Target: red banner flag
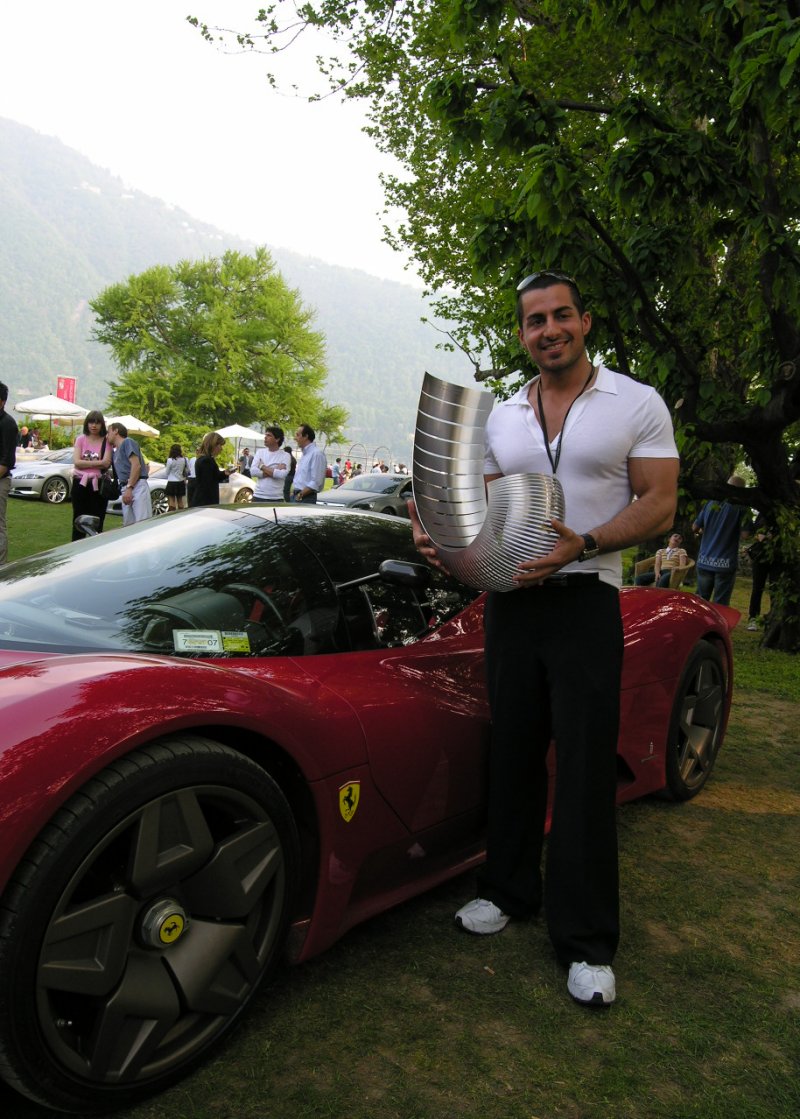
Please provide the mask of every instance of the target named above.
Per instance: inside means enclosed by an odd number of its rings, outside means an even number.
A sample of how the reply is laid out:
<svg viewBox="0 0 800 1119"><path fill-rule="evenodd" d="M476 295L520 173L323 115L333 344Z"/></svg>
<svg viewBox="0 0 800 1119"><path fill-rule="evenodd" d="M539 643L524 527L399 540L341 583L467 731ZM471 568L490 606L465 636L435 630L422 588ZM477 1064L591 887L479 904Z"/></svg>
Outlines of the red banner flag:
<svg viewBox="0 0 800 1119"><path fill-rule="evenodd" d="M57 381L57 388L56 397L75 404L76 398L77 377L58 376Z"/></svg>

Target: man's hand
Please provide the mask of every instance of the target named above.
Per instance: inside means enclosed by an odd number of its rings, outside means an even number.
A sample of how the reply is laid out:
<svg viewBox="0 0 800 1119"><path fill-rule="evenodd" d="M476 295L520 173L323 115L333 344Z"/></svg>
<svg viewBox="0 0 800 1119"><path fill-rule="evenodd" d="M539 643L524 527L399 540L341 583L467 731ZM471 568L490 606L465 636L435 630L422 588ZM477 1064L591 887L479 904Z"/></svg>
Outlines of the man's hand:
<svg viewBox="0 0 800 1119"><path fill-rule="evenodd" d="M122 503L126 505L131 505L133 500L133 490L126 487L123 489L122 496Z"/></svg>
<svg viewBox="0 0 800 1119"><path fill-rule="evenodd" d="M575 561L584 549L584 538L554 518L548 524L558 535L558 540L552 550L546 556L523 562L519 565L513 581L518 587L527 587L536 586L559 571L563 567Z"/></svg>
<svg viewBox="0 0 800 1119"><path fill-rule="evenodd" d="M408 499L407 506L412 527L412 533L415 546L420 555L424 557L431 566L446 570L430 537L426 534L422 525L413 499Z"/></svg>

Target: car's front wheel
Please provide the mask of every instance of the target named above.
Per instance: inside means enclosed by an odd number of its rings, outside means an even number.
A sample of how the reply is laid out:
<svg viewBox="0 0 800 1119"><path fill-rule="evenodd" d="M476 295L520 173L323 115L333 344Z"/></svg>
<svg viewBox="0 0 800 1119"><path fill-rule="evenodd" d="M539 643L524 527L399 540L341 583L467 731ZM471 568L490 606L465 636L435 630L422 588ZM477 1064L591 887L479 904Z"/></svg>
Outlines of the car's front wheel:
<svg viewBox="0 0 800 1119"><path fill-rule="evenodd" d="M247 503L252 502L253 490L246 486L243 486L236 494L234 498L234 503Z"/></svg>
<svg viewBox="0 0 800 1119"><path fill-rule="evenodd" d="M285 937L297 872L298 840L291 812L279 787L259 766L228 748L210 740L188 736L155 743L111 764L82 788L52 819L15 873L0 910L0 1071L12 1085L44 1106L87 1114L127 1105L164 1088L213 1050L235 1023L278 956Z"/></svg>
<svg viewBox="0 0 800 1119"><path fill-rule="evenodd" d="M672 710L665 762L666 786L664 791L666 796L677 801L689 800L702 789L711 774L722 739L726 705L726 674L721 654L715 646L706 641L699 641L687 659L676 692Z"/></svg>
<svg viewBox="0 0 800 1119"><path fill-rule="evenodd" d="M69 494L69 486L65 479L56 476L47 480L42 487L41 496L43 501L54 504L59 504L64 502L67 498Z"/></svg>
<svg viewBox="0 0 800 1119"><path fill-rule="evenodd" d="M156 488L151 491L151 510L154 517L166 514L169 510L169 504L165 489Z"/></svg>

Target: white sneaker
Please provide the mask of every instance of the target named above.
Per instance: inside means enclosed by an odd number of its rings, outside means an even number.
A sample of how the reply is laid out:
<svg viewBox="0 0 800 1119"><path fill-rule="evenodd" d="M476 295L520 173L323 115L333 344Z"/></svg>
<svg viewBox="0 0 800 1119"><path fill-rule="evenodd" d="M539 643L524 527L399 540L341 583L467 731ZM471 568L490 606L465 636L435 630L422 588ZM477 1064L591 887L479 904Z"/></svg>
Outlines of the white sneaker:
<svg viewBox="0 0 800 1119"><path fill-rule="evenodd" d="M495 904L488 900L477 898L461 908L455 915L456 924L468 932L480 935L494 934L503 930L511 918L501 911Z"/></svg>
<svg viewBox="0 0 800 1119"><path fill-rule="evenodd" d="M590 1007L607 1008L615 999L615 980L612 968L607 965L590 965L585 962L573 962L570 966L567 986L569 994L579 1003Z"/></svg>
<svg viewBox="0 0 800 1119"><path fill-rule="evenodd" d="M746 629L751 632L758 631L759 628L757 618L751 618L748 623Z"/></svg>

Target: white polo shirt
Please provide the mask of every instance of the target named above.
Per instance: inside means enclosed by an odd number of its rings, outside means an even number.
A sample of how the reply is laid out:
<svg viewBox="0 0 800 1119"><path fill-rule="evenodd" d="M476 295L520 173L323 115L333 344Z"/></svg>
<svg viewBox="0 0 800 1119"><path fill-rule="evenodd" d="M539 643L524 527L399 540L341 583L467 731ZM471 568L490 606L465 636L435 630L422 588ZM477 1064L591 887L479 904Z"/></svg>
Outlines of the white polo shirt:
<svg viewBox="0 0 800 1119"><path fill-rule="evenodd" d="M554 459L560 440L564 440L556 476L564 489L567 526L581 534L612 519L633 500L627 466L630 458L678 458L671 419L665 403L655 390L601 365L592 387L574 402L563 429L550 444ZM552 473L541 428L527 395L535 377L508 400L498 403L486 423L485 474ZM598 571L601 579L619 587L622 581L621 552L604 554L586 562L568 564L562 571Z"/></svg>

